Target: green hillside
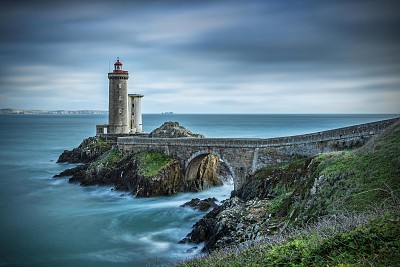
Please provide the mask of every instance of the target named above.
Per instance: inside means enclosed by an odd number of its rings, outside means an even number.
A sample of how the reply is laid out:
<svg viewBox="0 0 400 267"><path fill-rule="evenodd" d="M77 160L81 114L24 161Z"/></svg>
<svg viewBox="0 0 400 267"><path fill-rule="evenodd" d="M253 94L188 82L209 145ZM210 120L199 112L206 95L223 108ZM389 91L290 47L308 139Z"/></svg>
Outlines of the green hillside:
<svg viewBox="0 0 400 267"><path fill-rule="evenodd" d="M220 250L215 250L209 255L182 263L178 266L400 266L400 126L398 122L381 135L371 140L363 147L357 150L317 155L313 157L262 169L247 180L242 189L235 193L239 198L248 202L258 198L268 200L263 211L269 218L255 223L262 228L272 221L282 227L254 242L248 242Z"/></svg>

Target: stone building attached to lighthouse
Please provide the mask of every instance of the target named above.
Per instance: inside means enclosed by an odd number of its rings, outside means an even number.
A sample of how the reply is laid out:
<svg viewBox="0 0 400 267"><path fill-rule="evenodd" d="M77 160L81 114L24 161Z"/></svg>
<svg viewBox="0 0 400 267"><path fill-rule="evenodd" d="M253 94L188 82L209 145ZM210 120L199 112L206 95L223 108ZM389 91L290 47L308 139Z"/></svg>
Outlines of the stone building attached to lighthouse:
<svg viewBox="0 0 400 267"><path fill-rule="evenodd" d="M122 70L122 64L118 58L114 65L114 70L108 74L109 84L109 109L108 124L104 125L96 125L96 134L99 135L109 134L116 135L122 135L140 133L142 132L142 124L141 101L143 95L137 94L129 94L128 96L127 82L129 78L129 74L127 70Z"/></svg>

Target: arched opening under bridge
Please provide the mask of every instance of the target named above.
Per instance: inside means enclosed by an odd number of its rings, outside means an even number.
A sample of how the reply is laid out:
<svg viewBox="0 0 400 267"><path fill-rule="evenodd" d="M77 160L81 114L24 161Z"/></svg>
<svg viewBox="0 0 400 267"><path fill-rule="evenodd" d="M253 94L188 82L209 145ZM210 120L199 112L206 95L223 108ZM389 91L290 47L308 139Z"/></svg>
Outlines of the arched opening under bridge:
<svg viewBox="0 0 400 267"><path fill-rule="evenodd" d="M233 182L234 172L230 165L218 154L207 151L199 151L190 157L186 164L185 169L185 179L192 191L200 191L213 186L218 186L224 184L232 184Z"/></svg>

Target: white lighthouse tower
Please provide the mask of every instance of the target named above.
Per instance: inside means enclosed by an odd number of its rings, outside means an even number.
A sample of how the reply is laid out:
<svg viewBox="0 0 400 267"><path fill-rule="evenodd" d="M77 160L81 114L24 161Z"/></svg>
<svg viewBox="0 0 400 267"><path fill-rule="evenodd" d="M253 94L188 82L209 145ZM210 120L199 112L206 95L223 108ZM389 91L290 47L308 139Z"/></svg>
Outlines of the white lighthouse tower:
<svg viewBox="0 0 400 267"><path fill-rule="evenodd" d="M144 95L136 94L127 94L127 81L129 77L128 71L122 69L122 64L118 58L114 65L114 70L108 73L109 85L109 108L108 125L96 125L96 132L98 135L109 134L119 135L141 133L142 129L141 99Z"/></svg>

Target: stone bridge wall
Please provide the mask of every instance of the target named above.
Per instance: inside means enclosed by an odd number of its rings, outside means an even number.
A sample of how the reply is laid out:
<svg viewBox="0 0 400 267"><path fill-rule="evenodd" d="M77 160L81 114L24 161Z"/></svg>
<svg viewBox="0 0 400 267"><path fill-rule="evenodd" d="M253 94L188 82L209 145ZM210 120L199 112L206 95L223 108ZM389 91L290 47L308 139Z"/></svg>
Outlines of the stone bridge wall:
<svg viewBox="0 0 400 267"><path fill-rule="evenodd" d="M120 150L124 152L156 151L164 153L180 160L185 172L192 160L199 156L209 154L213 154L219 157L227 166L234 178L235 188L239 188L244 178L258 169L276 163L285 162L297 157L314 155L320 153L354 148L363 144L371 137L381 132L387 127L400 120L400 118L386 120L364 124L308 134L303 135L263 139L218 138L154 138L132 137L119 137L117 143Z"/></svg>

